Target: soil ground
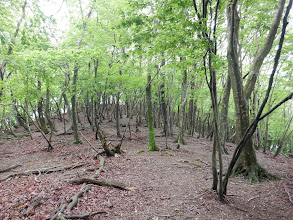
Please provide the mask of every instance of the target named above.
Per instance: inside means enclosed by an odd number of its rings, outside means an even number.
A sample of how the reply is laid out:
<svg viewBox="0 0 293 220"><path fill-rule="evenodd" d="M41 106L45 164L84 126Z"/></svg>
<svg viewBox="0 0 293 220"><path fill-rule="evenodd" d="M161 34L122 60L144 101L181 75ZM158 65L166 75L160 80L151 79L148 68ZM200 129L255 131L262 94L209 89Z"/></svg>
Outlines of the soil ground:
<svg viewBox="0 0 293 220"><path fill-rule="evenodd" d="M212 179L211 170L211 162L212 142L204 138L186 137L187 144L177 149L171 137L167 139L167 149L173 156L167 155L165 147L166 139L161 136L156 136L156 143L161 148L161 152L147 152L148 144L148 129L142 125L136 133L133 125L131 134L128 130L122 146L125 153L116 157L105 157L105 172L100 173L98 178L119 181L134 189L130 191L109 187L93 185L89 191L79 201L77 206L71 211L64 211L65 214L78 215L100 211L106 212L95 216L88 219L293 219L293 206L292 202L293 186L293 159L285 156L273 157L270 153L266 154L257 151L258 162L270 172L282 176L282 181L270 181L266 180L251 185L246 179L239 177L231 178L228 185L227 203L219 202L215 192L211 190ZM4 137L0 138L0 170L15 165L22 165L10 172L0 173L0 179L5 178L9 174L52 167L63 167L73 164L83 164L82 167L61 172L14 177L0 182L0 219L44 219L52 216L52 212L57 209L62 198L69 202L70 198L81 189L81 185L68 184L68 180L81 176L85 170L90 168L99 169L99 162L96 153L82 137L83 143L78 145L73 144L73 135L58 135L63 131L60 123L59 132L52 136L53 151L47 152L47 144L39 132L33 132L33 141L29 137L4 139ZM104 121L101 125L109 141L115 145L119 140L115 134L115 123ZM84 122L85 126L80 130L83 134L93 145L101 150L100 142L95 139L95 135L91 128ZM226 168L235 147L232 143L227 145L230 155L223 155L224 164ZM28 208L37 199L41 199L41 204L30 211L27 217L23 217ZM89 177L94 173L89 171L84 177ZM161 129L157 129L155 134L160 134ZM138 153L141 149L145 152Z"/></svg>

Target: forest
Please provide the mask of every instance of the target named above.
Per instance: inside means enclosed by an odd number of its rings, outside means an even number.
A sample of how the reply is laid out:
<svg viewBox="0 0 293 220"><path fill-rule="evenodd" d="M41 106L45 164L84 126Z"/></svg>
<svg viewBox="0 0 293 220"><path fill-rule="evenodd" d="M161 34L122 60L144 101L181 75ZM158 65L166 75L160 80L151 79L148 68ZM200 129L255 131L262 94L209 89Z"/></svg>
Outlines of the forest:
<svg viewBox="0 0 293 220"><path fill-rule="evenodd" d="M0 127L0 219L234 219L290 219L293 215L293 27L292 0L107 0L0 0Z"/></svg>

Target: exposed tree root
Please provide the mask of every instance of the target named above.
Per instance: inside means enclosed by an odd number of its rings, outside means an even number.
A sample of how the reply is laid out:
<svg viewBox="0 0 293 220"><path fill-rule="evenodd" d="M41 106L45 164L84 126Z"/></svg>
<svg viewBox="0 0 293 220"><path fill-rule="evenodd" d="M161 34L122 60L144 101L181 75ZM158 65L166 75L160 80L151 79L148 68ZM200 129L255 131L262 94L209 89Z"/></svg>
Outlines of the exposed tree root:
<svg viewBox="0 0 293 220"><path fill-rule="evenodd" d="M86 218L90 217L100 214L105 214L108 212L104 211L98 211L100 212L96 212L91 214L75 215L64 215L61 217L60 215L59 219L62 219L62 217L65 219L88 219Z"/></svg>
<svg viewBox="0 0 293 220"><path fill-rule="evenodd" d="M67 206L67 210L71 210L77 205L78 201L79 198L83 197L83 195L87 193L90 189L90 185L83 185L85 186L81 189L83 190L81 190L73 196L71 197L70 201L71 201Z"/></svg>
<svg viewBox="0 0 293 220"><path fill-rule="evenodd" d="M79 164L77 165L72 165L65 167L56 167L48 168L37 170L26 171L9 175L6 177L2 179L0 179L0 182L7 180L7 179L19 176L27 176L32 174L36 175L43 174L47 174L55 172L61 172L65 170L69 170L79 168L83 166L85 164Z"/></svg>
<svg viewBox="0 0 293 220"><path fill-rule="evenodd" d="M275 175L270 173L265 169L258 164L256 164L256 165L248 167L246 167L238 165L238 166L234 168L234 170L232 174L233 176L237 175L241 175L247 178L249 178L248 179L250 183L255 182L257 183L258 182L263 179L276 180L280 180L281 178Z"/></svg>
<svg viewBox="0 0 293 220"><path fill-rule="evenodd" d="M8 168L1 170L0 169L0 173L8 172L13 169L17 168L18 167L23 165L15 165L13 166L12 166Z"/></svg>
<svg viewBox="0 0 293 220"><path fill-rule="evenodd" d="M60 201L60 205L59 206L56 210L51 213L54 214L52 217L49 217L44 220L56 220L61 214L62 216L62 212L66 209L67 205L66 207L66 202L64 198L63 197Z"/></svg>
<svg viewBox="0 0 293 220"><path fill-rule="evenodd" d="M129 188L124 184L120 182L116 181L100 179L96 180L97 179L85 178L80 178L69 181L69 182L73 184L81 184L85 183L98 185L103 186L107 186L121 189L125 190L129 190L131 188Z"/></svg>
<svg viewBox="0 0 293 220"><path fill-rule="evenodd" d="M26 211L23 216L26 217L27 217L33 214L32 212L34 208L35 208L41 204L43 198L38 198L34 200L31 204Z"/></svg>
<svg viewBox="0 0 293 220"><path fill-rule="evenodd" d="M83 182L79 184L83 184L81 190L71 197L70 202L67 206L67 204L65 199L63 197L60 201L60 206L51 214L54 214L54 216L46 219L54 220L55 219L84 219L98 214L102 214L106 213L105 211L101 211L90 214L78 215L63 215L64 209L71 210L78 204L78 199L80 198L86 193L90 190L91 186L86 184L88 183L87 182ZM100 167L99 168L95 173L95 174L90 177L92 178L96 178L100 173L100 172L104 171L104 167L105 159L101 156L99 156L100 163Z"/></svg>

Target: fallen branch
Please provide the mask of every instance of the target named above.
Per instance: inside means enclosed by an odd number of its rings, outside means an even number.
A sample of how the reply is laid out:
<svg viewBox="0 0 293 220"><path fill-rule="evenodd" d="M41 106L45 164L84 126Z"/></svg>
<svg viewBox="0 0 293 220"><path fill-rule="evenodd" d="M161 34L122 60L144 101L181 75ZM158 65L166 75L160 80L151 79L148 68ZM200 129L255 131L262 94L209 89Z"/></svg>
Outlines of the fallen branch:
<svg viewBox="0 0 293 220"><path fill-rule="evenodd" d="M32 212L34 208L35 208L41 204L42 198L37 198L37 200L36 198L28 208L24 214L24 215L22 216L27 217L33 214Z"/></svg>
<svg viewBox="0 0 293 220"><path fill-rule="evenodd" d="M101 179L97 180L89 178L77 178L79 179L70 180L69 183L76 184L84 184L82 183L93 184L103 186L107 186L121 189L125 190L129 190L126 185L122 183L117 181L107 180Z"/></svg>
<svg viewBox="0 0 293 220"><path fill-rule="evenodd" d="M36 175L43 174L47 174L55 172L59 172L67 170L75 169L83 166L85 164L79 164L77 165L72 165L65 167L59 167L47 168L40 170L24 171L26 172L17 173L9 175L6 177L2 179L0 179L0 182L4 181L10 178L12 178L18 176L27 176L32 174Z"/></svg>
<svg viewBox="0 0 293 220"><path fill-rule="evenodd" d="M82 197L84 194L90 190L90 186L85 183L83 183L83 185L80 191L75 194L75 195L71 197L71 202L67 207L68 210L72 210L77 204L78 203L78 199ZM104 167L105 159L101 156L99 156L100 163L100 167L99 168L95 173L95 174L90 177L93 179L95 179L100 173L100 172L104 171Z"/></svg>
<svg viewBox="0 0 293 220"><path fill-rule="evenodd" d="M0 173L2 173L7 172L20 166L23 166L21 165L14 165L14 166L1 170L0 169Z"/></svg>
<svg viewBox="0 0 293 220"><path fill-rule="evenodd" d="M114 146L110 143L112 142L107 142L106 137L106 136L103 131L104 130L102 130L98 127L96 131L96 134L99 138L101 142L103 148L105 152L108 157L113 156L116 154L114 153L121 154L123 153L123 150L121 150L121 144L123 143L119 142L116 146ZM109 148L109 145L111 145L113 146L113 148Z"/></svg>
<svg viewBox="0 0 293 220"><path fill-rule="evenodd" d="M79 131L81 135L86 141L90 146L96 153L100 153L98 151L90 142L83 134L81 131Z"/></svg>
<svg viewBox="0 0 293 220"><path fill-rule="evenodd" d="M77 205L78 201L79 198L81 197L90 190L90 186L89 185L85 185L82 189L82 190L77 193L73 196L72 196L70 200L72 201L67 205L67 210L71 210Z"/></svg>
<svg viewBox="0 0 293 220"><path fill-rule="evenodd" d="M99 154L100 165L99 163L100 166L98 170L97 170L93 176L90 177L93 179L95 179L100 173L104 171L104 167L105 159L100 155Z"/></svg>
<svg viewBox="0 0 293 220"><path fill-rule="evenodd" d="M46 218L45 220L54 220L58 218L64 210L65 210L66 206L65 198L63 198L60 200L60 204L59 206L52 214L56 213L54 216Z"/></svg>
<svg viewBox="0 0 293 220"><path fill-rule="evenodd" d="M68 219L86 219L86 218L94 216L100 214L107 214L107 212L105 211L99 211L91 214L75 215L64 215L63 218Z"/></svg>

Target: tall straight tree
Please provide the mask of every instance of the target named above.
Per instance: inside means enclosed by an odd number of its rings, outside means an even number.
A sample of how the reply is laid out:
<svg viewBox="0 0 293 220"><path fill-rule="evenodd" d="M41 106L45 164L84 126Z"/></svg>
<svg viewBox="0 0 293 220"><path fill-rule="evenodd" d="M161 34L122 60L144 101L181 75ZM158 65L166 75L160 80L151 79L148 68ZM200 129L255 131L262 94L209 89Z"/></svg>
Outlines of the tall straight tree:
<svg viewBox="0 0 293 220"><path fill-rule="evenodd" d="M149 136L149 146L148 151L158 151L160 150L157 146L155 142L155 136L154 127L153 122L154 124L153 117L152 102L151 85L151 74L150 70L148 70L147 81L146 93L147 109L148 122Z"/></svg>
<svg viewBox="0 0 293 220"><path fill-rule="evenodd" d="M179 116L178 114L179 120L178 119L179 130L178 135L176 139L176 143L178 143L177 148L181 147L180 146L180 144L186 144L186 142L184 139L184 131L185 127L184 125L185 113L185 109L187 98L187 75L186 64L183 63L186 61L186 57L180 57L180 62L181 60L183 68L182 75L182 87L181 102L179 110Z"/></svg>
<svg viewBox="0 0 293 220"><path fill-rule="evenodd" d="M74 143L81 143L81 141L79 137L78 125L77 108L77 97L76 99L77 93L77 84L79 68L78 66L78 62L75 62L74 66L72 88L72 92L73 94L71 99L72 109L72 127L74 135ZM83 27L82 31L81 36L77 41L76 45L78 49L80 48L84 35L84 33L86 29L87 22L88 22L92 13L94 5L96 1L97 0L93 0L92 5L88 14L87 15L87 21L84 21L82 27Z"/></svg>

